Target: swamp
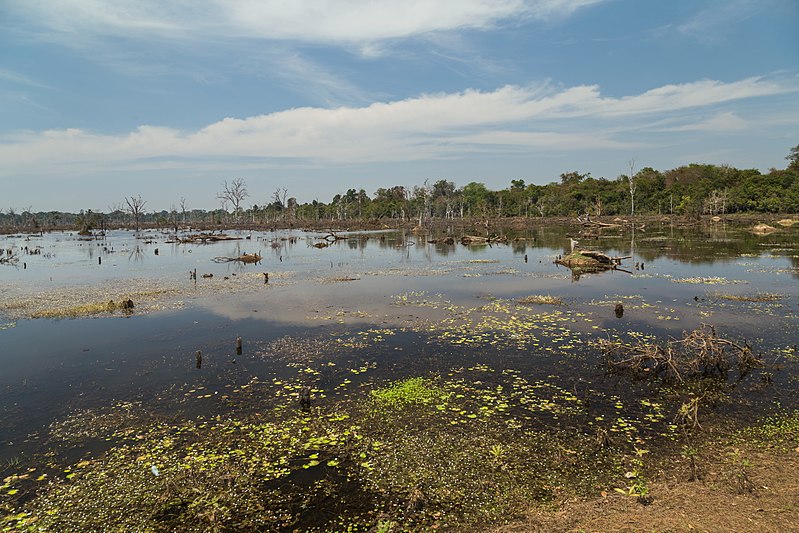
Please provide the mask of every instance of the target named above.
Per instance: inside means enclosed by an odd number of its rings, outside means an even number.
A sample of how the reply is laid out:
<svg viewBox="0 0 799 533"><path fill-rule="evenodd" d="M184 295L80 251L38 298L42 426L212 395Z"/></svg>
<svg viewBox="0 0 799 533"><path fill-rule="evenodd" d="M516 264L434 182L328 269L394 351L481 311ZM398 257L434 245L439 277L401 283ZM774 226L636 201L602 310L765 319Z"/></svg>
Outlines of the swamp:
<svg viewBox="0 0 799 533"><path fill-rule="evenodd" d="M230 230L221 235L114 230L90 235L62 232L0 236L0 374L0 531L547 531L635 529L784 531L799 528L799 397L799 222L760 233L747 223L707 220L685 227L660 218L645 223L585 229L578 223L516 225L483 231L386 229L365 231ZM564 260L575 255L614 258L601 268L569 268Z"/></svg>

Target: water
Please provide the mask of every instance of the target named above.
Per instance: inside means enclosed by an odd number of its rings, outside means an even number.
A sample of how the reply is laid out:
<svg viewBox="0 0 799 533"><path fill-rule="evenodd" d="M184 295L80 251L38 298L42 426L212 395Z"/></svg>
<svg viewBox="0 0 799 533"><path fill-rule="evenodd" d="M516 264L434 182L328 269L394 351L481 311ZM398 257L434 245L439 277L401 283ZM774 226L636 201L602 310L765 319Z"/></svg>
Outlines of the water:
<svg viewBox="0 0 799 533"><path fill-rule="evenodd" d="M799 229L787 229L758 238L744 228L720 225L686 228L650 224L644 231L606 231L596 238L579 236L580 246L632 258L624 261L624 270L577 276L552 261L569 250L569 237L580 228L538 227L506 232L508 243L479 246L428 244L428 236L392 231L352 233L322 250L313 246L322 234L297 231L228 233L243 239L209 244L177 244L166 233L113 231L101 239L85 240L71 233L0 236L0 247L19 251L19 264L0 266L0 293L5 298L63 288L103 286L125 288L130 279L166 281L183 290L184 306L144 315L53 320L0 318L0 462L32 454L47 446L48 426L77 410L139 401L161 412L181 416L219 413L231 408L215 399L252 379L296 378L298 367L307 366L318 373L315 384L331 392L345 379L364 380L350 370L369 364L369 379L380 380L436 372L479 362L519 369L530 379L558 374L567 383L604 381L604 388L620 388L603 377L590 340L613 333L623 336L633 332L664 338L712 322L722 335L748 340L761 352L783 364L781 381L793 380L799 319ZM545 325L537 329L510 327L496 336L480 320L494 315L508 321L516 299L530 295L551 295L563 299L560 306L534 306ZM262 272L271 274L268 287L251 276L247 290L202 292L203 285ZM307 356L292 357L274 348L273 342L287 338L312 340ZM471 328L481 332L463 345L446 340L447 321L457 320L460 337L469 338ZM262 253L262 263L213 262L217 257L235 257L244 253ZM735 301L723 296L777 294L766 302ZM792 401L777 390L762 402ZM519 335L536 335L536 343L515 344ZM613 310L617 301L625 304L625 316L616 319ZM235 355L235 338L244 338L244 354ZM195 351L203 351L202 369L195 368ZM199 280L190 280L188 272L196 268ZM364 343L346 340L361 335Z"/></svg>

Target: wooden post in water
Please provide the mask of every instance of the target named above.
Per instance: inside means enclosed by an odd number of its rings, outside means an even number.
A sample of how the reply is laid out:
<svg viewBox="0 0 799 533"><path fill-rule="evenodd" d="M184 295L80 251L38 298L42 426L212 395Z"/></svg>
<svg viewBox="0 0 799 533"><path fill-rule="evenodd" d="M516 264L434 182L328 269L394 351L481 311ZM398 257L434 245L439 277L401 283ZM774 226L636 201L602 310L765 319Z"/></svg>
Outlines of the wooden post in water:
<svg viewBox="0 0 799 533"><path fill-rule="evenodd" d="M200 369L202 365L202 354L200 350L197 350L195 355L196 357L196 369Z"/></svg>
<svg viewBox="0 0 799 533"><path fill-rule="evenodd" d="M102 258L100 257L98 257L98 265L101 265L102 263Z"/></svg>
<svg viewBox="0 0 799 533"><path fill-rule="evenodd" d="M303 386L300 391L299 396L300 404L301 408L305 411L309 410L311 405L311 388L308 386Z"/></svg>
<svg viewBox="0 0 799 533"><path fill-rule="evenodd" d="M238 355L242 355L242 339L241 337L237 337L236 342L236 354Z"/></svg>

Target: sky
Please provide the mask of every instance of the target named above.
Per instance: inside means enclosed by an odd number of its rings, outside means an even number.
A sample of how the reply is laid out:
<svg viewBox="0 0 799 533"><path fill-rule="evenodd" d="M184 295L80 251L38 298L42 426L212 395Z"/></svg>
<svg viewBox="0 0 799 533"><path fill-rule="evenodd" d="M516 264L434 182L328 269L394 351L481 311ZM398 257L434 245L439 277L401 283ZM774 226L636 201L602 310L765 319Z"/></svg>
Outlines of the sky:
<svg viewBox="0 0 799 533"><path fill-rule="evenodd" d="M634 167L666 170L690 163L728 164L740 168L785 168L786 156L799 139L799 1L787 0L0 0L0 210L109 210L133 195L141 195L150 210L168 209L184 197L189 208L216 209L223 182L242 177L249 192L245 205L268 203L279 187L300 201L325 200L352 187L373 194L377 188L450 180L461 186L476 180L493 189L507 188L513 178L537 185L559 180L560 174L573 171L613 179Z"/></svg>

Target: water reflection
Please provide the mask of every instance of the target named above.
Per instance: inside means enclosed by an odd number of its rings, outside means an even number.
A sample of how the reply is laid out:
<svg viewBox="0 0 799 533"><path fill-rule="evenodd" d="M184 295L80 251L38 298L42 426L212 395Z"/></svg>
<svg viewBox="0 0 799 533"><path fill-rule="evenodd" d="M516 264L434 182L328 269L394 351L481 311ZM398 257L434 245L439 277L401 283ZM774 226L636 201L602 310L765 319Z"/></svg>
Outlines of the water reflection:
<svg viewBox="0 0 799 533"><path fill-rule="evenodd" d="M37 424L41 428L68 409L118 398L152 399L162 390L198 379L222 381L224 376L273 372L275 363L266 358L242 357L232 367L232 338L265 342L290 333L298 337L390 328L399 335L436 336L447 321L462 320L464 329L489 322L502 329L525 317L533 325L555 315L562 329L587 338L617 329L674 337L706 321L723 325L727 334L758 339L758 349L767 350L792 344L799 323L797 278L799 229L783 230L763 238L731 225L680 227L655 222L644 229L594 228L577 236L583 246L617 256L632 255L631 264L646 264L645 269L625 268L600 273L565 269L554 264L555 256L569 252L569 237L577 231L568 227L503 229L509 244L470 246L444 243L443 238L459 235L452 227L437 233L415 234L409 231L351 232L322 249L314 246L324 234L313 232L230 232L242 240L202 244L177 244L172 237L150 232L139 240L130 232L109 232L101 242L83 241L65 232L34 237L0 236L0 248L21 251L28 269L0 266L0 291L5 295L75 285L111 283L123 287L129 278L177 279L189 286L207 284L202 274L215 274L214 282L225 276L258 274L244 291L219 292L192 301L186 294L186 310L129 318L22 322L1 332L0 408L6 421L14 417L18 437ZM413 348L429 355L423 360L408 355L404 362L419 368L440 363L451 350L424 344ZM487 352L496 357L531 362L547 354L532 348ZM519 308L518 300L531 295L552 295L563 301L560 305ZM721 294L753 294L778 293L780 298L763 303L727 300ZM240 262L214 263L214 257L234 257L263 250L262 264L248 265ZM397 351L383 353L387 375L401 367L395 358L412 351L397 340ZM398 296L414 294L420 305L398 304ZM203 352L201 369L196 368L196 350ZM197 269L199 279L189 280L186 272ZM590 353L587 339L578 354ZM41 251L30 255L31 245L33 241ZM261 272L271 275L268 285Z"/></svg>

